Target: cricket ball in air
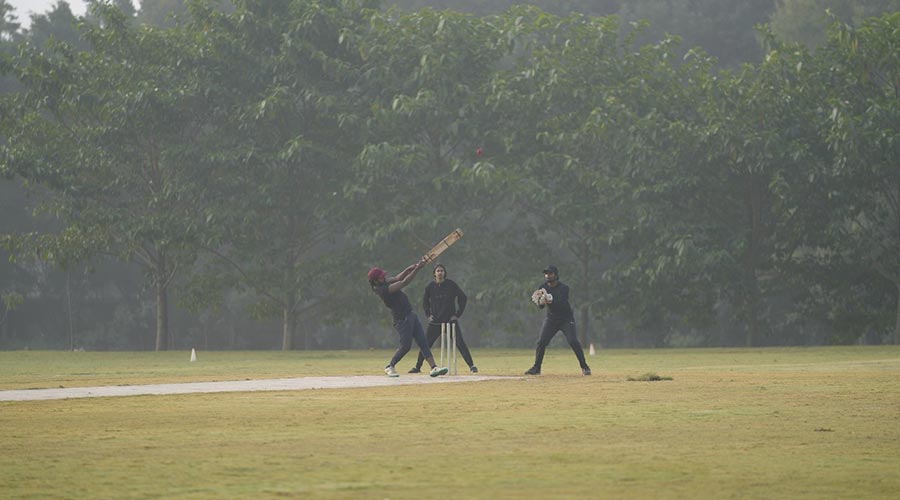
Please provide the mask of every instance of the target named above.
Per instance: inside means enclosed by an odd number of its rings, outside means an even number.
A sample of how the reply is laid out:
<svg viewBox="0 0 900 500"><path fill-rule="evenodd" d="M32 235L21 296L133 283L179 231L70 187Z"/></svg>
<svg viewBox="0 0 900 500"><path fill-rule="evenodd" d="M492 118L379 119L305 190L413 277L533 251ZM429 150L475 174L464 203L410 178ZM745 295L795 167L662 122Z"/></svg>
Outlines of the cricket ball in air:
<svg viewBox="0 0 900 500"><path fill-rule="evenodd" d="M476 156L478 157L482 157L484 153L484 152L483 148L480 147L476 149Z"/></svg>

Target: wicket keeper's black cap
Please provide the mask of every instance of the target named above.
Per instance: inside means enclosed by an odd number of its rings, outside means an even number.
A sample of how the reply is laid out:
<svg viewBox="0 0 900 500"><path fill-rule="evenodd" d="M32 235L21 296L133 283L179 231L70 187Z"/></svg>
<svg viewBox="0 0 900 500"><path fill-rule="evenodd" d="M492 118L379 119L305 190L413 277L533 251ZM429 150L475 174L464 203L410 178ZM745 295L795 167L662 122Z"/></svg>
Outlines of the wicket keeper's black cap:
<svg viewBox="0 0 900 500"><path fill-rule="evenodd" d="M552 273L557 275L559 274L558 269L557 267L553 265L549 265L542 271L545 273Z"/></svg>

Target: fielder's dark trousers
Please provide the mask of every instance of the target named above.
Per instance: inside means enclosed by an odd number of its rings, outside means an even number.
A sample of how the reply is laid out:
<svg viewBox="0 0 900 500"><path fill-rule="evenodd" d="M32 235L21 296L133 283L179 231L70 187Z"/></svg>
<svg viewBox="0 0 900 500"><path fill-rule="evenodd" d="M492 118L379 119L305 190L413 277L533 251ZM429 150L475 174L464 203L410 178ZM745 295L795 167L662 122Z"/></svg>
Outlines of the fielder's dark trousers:
<svg viewBox="0 0 900 500"><path fill-rule="evenodd" d="M456 347L459 353L470 368L474 363L471 354L465 342L458 322L452 322L455 326ZM426 336L429 348L433 346L435 342L441 335L441 324L435 324L429 323ZM420 350L415 367L420 369L426 356Z"/></svg>
<svg viewBox="0 0 900 500"><path fill-rule="evenodd" d="M543 324L541 334L537 344L534 367L540 372L546 348L558 331L562 331L568 343L574 352L582 369L588 368L585 358L583 348L578 339L577 340L576 329L574 321L545 318Z"/></svg>
<svg viewBox="0 0 900 500"><path fill-rule="evenodd" d="M407 317L402 320L395 322L394 326L400 338L400 345L390 362L390 366L396 366L411 348L413 338L426 358L432 357L432 353L426 340L424 331L418 316L414 313L410 313Z"/></svg>

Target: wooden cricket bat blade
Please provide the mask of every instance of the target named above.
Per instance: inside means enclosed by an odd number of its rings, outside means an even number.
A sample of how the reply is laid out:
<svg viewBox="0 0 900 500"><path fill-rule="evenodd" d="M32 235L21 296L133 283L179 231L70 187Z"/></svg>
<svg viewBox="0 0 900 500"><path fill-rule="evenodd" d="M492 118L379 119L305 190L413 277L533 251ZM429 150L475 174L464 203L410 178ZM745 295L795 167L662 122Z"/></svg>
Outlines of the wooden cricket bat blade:
<svg viewBox="0 0 900 500"><path fill-rule="evenodd" d="M432 262L448 248L456 242L463 236L463 231L458 228L450 233L425 254L423 258L426 262Z"/></svg>

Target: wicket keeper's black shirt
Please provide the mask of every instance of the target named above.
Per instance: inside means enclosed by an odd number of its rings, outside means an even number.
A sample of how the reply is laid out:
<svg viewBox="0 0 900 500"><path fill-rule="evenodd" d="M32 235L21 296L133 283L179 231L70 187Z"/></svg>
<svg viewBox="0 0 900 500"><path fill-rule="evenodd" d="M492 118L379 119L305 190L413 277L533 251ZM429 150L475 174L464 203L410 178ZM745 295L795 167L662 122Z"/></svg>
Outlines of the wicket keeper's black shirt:
<svg viewBox="0 0 900 500"><path fill-rule="evenodd" d="M389 292L389 284L385 283L384 284L374 287L374 291L383 301L386 306L391 310L393 317L395 323L404 319L412 312L411 304L407 296L402 290L392 293Z"/></svg>
<svg viewBox="0 0 900 500"><path fill-rule="evenodd" d="M559 280L556 287L551 287L545 282L539 287L544 289L553 296L553 301L547 306L547 318L557 320L566 320L574 323L574 314L569 301L569 287ZM540 306L542 309L546 306Z"/></svg>

